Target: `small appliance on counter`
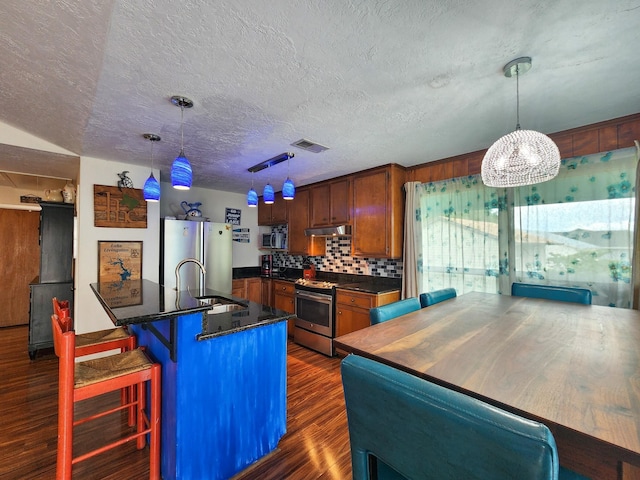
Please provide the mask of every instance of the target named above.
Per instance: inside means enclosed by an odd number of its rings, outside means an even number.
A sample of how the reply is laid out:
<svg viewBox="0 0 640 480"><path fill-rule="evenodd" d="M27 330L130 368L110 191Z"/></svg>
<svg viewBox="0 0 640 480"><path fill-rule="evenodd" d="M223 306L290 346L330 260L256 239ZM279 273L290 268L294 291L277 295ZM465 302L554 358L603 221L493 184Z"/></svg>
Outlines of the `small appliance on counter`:
<svg viewBox="0 0 640 480"><path fill-rule="evenodd" d="M271 275L273 271L273 256L271 255L261 255L260 263L261 265L261 274L265 276L271 276Z"/></svg>
<svg viewBox="0 0 640 480"><path fill-rule="evenodd" d="M303 262L303 278L306 279L315 279L316 275L316 268L314 264L310 262L310 261L307 257Z"/></svg>

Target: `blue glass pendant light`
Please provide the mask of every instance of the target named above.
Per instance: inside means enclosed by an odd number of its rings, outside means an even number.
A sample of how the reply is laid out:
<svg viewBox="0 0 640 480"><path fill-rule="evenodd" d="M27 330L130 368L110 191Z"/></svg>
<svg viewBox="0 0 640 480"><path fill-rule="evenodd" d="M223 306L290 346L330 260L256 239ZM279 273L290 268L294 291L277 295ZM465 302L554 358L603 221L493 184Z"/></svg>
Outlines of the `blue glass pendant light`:
<svg viewBox="0 0 640 480"><path fill-rule="evenodd" d="M254 190L253 185L253 172L252 174L252 183L251 188L248 193L247 196L247 203L248 207L257 207L258 203L258 196L256 191Z"/></svg>
<svg viewBox="0 0 640 480"><path fill-rule="evenodd" d="M295 187L293 182L288 176L283 185L282 191L283 199L287 200L291 200L294 199L295 193Z"/></svg>
<svg viewBox="0 0 640 480"><path fill-rule="evenodd" d="M295 156L294 153L286 152L259 163L249 168L248 171L254 173L278 164ZM295 187L292 181L288 176L283 185L282 193L283 199L290 200L294 198L295 192ZM265 204L273 204L275 199L274 190L270 183L268 182L263 191L263 200ZM252 179L252 187L248 193L248 206L256 206L252 203L255 193L253 186L253 176ZM255 201L257 202L257 197Z"/></svg>
<svg viewBox="0 0 640 480"><path fill-rule="evenodd" d="M185 97L179 96L172 96L171 100L173 104L181 108L181 149L179 154L173 162L171 170L171 177L173 187L179 190L186 190L190 189L192 182L192 169L189 161L184 154L183 143L184 143L183 132L183 120L184 108L189 108L193 107L193 101Z"/></svg>
<svg viewBox="0 0 640 480"><path fill-rule="evenodd" d="M264 188L263 193L263 200L265 204L273 204L275 199L274 190L270 183L267 183Z"/></svg>
<svg viewBox="0 0 640 480"><path fill-rule="evenodd" d="M295 187L293 182L289 176L289 157L287 160L287 165L288 175L286 180L284 181L282 189L282 195L284 200L293 200L295 195Z"/></svg>
<svg viewBox="0 0 640 480"><path fill-rule="evenodd" d="M153 172L153 147L154 143L161 140L160 136L153 134L146 133L142 136L151 142L151 173L149 177L146 181L143 188L143 196L146 202L159 202L160 198L160 186L159 182L155 178Z"/></svg>

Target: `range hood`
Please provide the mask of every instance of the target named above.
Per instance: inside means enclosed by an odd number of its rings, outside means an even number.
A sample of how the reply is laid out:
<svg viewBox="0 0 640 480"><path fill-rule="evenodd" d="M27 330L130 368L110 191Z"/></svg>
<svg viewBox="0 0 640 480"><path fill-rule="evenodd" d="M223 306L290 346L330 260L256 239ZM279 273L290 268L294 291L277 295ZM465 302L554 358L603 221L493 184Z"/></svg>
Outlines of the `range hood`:
<svg viewBox="0 0 640 480"><path fill-rule="evenodd" d="M329 237L336 236L351 236L351 225L340 225L340 226L313 228L305 229L305 235L308 236Z"/></svg>

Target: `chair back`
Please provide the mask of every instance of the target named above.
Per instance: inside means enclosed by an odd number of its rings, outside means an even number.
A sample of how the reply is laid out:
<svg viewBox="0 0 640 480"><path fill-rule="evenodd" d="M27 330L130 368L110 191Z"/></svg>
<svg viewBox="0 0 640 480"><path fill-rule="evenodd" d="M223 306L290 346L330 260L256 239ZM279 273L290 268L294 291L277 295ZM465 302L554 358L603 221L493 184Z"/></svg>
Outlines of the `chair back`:
<svg viewBox="0 0 640 480"><path fill-rule="evenodd" d="M513 282L511 292L512 296L520 296L532 298L537 298L576 303L591 305L592 301L592 292L588 289L584 288L560 286L545 285L529 284Z"/></svg>
<svg viewBox="0 0 640 480"><path fill-rule="evenodd" d="M52 298L53 309L53 313L57 315L62 327L62 331L66 332L74 328L71 320L70 313L69 301L65 300L59 301L56 296Z"/></svg>
<svg viewBox="0 0 640 480"><path fill-rule="evenodd" d="M397 317L420 309L420 303L417 297L412 297L378 307L370 308L370 317L371 325L377 324Z"/></svg>
<svg viewBox="0 0 640 480"><path fill-rule="evenodd" d="M346 406L352 458L353 480L374 479L373 472L395 478L419 479L511 479L558 479L559 466L556 443L549 429L543 424L520 417L470 397L377 362L350 354L342 361L341 370Z"/></svg>
<svg viewBox="0 0 640 480"><path fill-rule="evenodd" d="M453 288L443 288L445 289L436 290L432 292L422 293L419 297L420 303L422 308L453 298L457 296L457 291Z"/></svg>

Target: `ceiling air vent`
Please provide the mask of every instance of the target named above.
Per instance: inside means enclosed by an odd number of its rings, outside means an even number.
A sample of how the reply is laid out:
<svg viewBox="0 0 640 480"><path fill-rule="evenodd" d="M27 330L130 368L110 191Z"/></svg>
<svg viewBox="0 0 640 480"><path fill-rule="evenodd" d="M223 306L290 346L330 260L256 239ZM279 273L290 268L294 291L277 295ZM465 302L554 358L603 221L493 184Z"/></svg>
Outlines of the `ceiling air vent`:
<svg viewBox="0 0 640 480"><path fill-rule="evenodd" d="M324 151L330 148L319 144L306 139L301 139L297 141L292 143L291 145L314 153L319 153Z"/></svg>

